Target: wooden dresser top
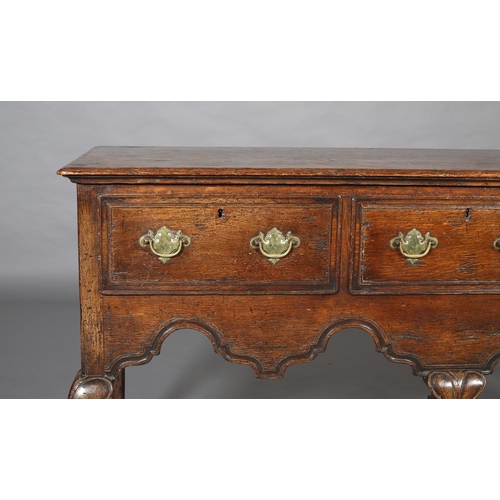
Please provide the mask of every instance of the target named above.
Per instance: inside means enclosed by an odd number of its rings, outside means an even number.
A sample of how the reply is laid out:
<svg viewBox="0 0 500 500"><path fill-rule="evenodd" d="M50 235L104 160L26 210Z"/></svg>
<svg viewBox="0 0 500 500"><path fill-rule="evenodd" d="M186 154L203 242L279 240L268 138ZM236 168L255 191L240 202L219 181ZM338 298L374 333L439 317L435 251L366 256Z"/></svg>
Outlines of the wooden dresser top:
<svg viewBox="0 0 500 500"><path fill-rule="evenodd" d="M101 146L92 149L57 172L61 175L67 176L79 182L78 178L92 177L98 182L111 177L139 177L143 178L176 177L245 177L304 178L357 178L385 180L399 178L476 181L500 181L500 150L395 149L298 148L249 148L227 147L105 147Z"/></svg>

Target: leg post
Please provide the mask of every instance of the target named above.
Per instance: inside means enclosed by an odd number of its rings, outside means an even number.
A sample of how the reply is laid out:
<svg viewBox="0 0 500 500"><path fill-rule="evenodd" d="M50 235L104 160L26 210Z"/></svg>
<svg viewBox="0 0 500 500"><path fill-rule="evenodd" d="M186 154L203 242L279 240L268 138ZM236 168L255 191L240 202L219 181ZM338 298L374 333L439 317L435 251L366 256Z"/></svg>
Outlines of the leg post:
<svg viewBox="0 0 500 500"><path fill-rule="evenodd" d="M431 393L430 399L474 399L479 397L484 391L486 384L486 379L484 374L480 372L472 370L442 370L437 371L431 371L424 380L428 386Z"/></svg>

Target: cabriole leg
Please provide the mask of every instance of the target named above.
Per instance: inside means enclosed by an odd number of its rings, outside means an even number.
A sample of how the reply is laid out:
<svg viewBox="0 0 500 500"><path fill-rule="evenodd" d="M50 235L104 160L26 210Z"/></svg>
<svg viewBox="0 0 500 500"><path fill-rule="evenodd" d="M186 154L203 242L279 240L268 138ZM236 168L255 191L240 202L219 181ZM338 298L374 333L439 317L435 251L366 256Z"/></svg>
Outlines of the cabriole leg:
<svg viewBox="0 0 500 500"><path fill-rule="evenodd" d="M125 368L117 371L115 378L113 382L113 386L112 399L125 399Z"/></svg>

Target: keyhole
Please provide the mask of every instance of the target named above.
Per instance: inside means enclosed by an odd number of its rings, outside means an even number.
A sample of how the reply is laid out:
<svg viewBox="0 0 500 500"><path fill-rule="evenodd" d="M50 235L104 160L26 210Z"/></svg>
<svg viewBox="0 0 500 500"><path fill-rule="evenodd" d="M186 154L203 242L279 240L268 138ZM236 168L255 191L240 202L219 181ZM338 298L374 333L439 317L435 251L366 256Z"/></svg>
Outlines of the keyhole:
<svg viewBox="0 0 500 500"><path fill-rule="evenodd" d="M470 208L467 208L465 212L465 220L468 221L470 220L472 211Z"/></svg>
<svg viewBox="0 0 500 500"><path fill-rule="evenodd" d="M218 210L218 218L221 219L223 218L225 214L224 215L224 211L222 208Z"/></svg>

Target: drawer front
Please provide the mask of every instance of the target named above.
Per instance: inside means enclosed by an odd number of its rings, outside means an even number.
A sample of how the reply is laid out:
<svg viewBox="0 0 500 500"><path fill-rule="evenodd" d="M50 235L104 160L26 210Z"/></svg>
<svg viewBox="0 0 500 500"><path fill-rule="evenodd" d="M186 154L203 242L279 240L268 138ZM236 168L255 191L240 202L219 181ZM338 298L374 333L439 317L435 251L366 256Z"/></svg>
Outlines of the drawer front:
<svg viewBox="0 0 500 500"><path fill-rule="evenodd" d="M103 198L104 225L103 230L103 275L102 292L107 293L169 293L225 293L229 292L252 293L296 292L333 293L337 292L338 256L338 198L322 199L312 198L285 200L238 199L232 200L183 198L178 200L146 199L129 199L125 198ZM156 232L164 226L189 238L182 247L169 248L151 243L151 238L145 237L140 245L141 237L148 234L156 236ZM282 232L283 237L278 237L280 248L266 247L266 234L274 228ZM263 237L262 254L257 239L252 249L249 241L260 233ZM290 252L282 258L272 258L277 251L280 255L286 251ZM167 259L160 256L178 252L176 256Z"/></svg>
<svg viewBox="0 0 500 500"><path fill-rule="evenodd" d="M494 248L493 241L500 236L500 206L494 202L482 204L455 204L432 201L425 203L411 203L383 201L357 201L355 205L354 258L351 275L351 293L440 293L481 292L487 291L500 292L500 251Z"/></svg>

